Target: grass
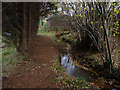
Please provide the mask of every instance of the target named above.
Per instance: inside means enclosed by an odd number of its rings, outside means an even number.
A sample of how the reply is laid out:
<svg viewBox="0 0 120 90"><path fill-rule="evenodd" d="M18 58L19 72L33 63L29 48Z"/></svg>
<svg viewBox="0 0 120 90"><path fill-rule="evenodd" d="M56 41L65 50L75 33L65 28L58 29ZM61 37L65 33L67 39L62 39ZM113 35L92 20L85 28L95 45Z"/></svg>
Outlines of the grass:
<svg viewBox="0 0 120 90"><path fill-rule="evenodd" d="M41 26L40 26L38 30L37 35L42 35L53 36L54 34L54 32L50 32L46 31L45 27L47 26L45 25Z"/></svg>
<svg viewBox="0 0 120 90"><path fill-rule="evenodd" d="M2 49L2 63L5 64L11 62L11 59L13 62L14 59L12 57L16 56L16 48L13 46L8 46L10 47L6 47Z"/></svg>
<svg viewBox="0 0 120 90"><path fill-rule="evenodd" d="M59 41L55 35L54 35L52 36L55 41L59 44L60 44L60 39Z"/></svg>
<svg viewBox="0 0 120 90"><path fill-rule="evenodd" d="M39 21L39 26L38 30L37 35L43 35L52 36L55 41L59 44L60 44L60 40L57 39L56 34L63 33L67 33L71 31L63 31L61 27L60 26L56 26L52 27L53 26L49 27L48 26L46 20L45 23L44 21L42 26L42 21L42 20ZM76 44L74 40L74 39L71 38L72 34L70 32L68 35L64 35L60 37L63 38L64 38L71 41L72 43L72 44ZM71 39L72 39L73 40L71 40Z"/></svg>
<svg viewBox="0 0 120 90"><path fill-rule="evenodd" d="M40 19L39 28L37 34L38 35L43 35L52 36L55 41L59 44L60 44L60 42L55 35L55 31L53 30L53 31L49 29L48 28L47 26L47 22L44 22L42 27L41 22L41 21ZM54 27L50 28L52 29L58 30L60 29L57 27L52 28ZM49 30L50 30L50 32L48 31ZM46 29L47 29L48 29L47 31Z"/></svg>
<svg viewBox="0 0 120 90"><path fill-rule="evenodd" d="M2 45L7 47L2 48L2 68L3 76L7 76L13 71L13 67L21 60L22 60L22 57L25 61L25 58L17 52L16 47L13 45L12 44L8 45L8 41L7 43L6 40L3 36L3 40L4 39L2 44L4 44Z"/></svg>
<svg viewBox="0 0 120 90"><path fill-rule="evenodd" d="M39 21L39 26L38 30L37 35L55 35L56 32L57 34L60 30L61 33L61 28L58 26L52 26L54 27L50 26L50 28L47 24L47 21L44 21L42 26L42 20Z"/></svg>
<svg viewBox="0 0 120 90"><path fill-rule="evenodd" d="M17 52L15 47L11 45L11 46L3 48L2 51L2 63L3 77L5 74L5 76L10 73L7 72L11 71L13 66L18 62L17 57ZM5 73L4 74L4 72L5 72Z"/></svg>
<svg viewBox="0 0 120 90"><path fill-rule="evenodd" d="M43 26L42 24L42 20L39 21L39 26L38 30L37 35L52 35L52 33L48 32L48 29L47 22L43 22Z"/></svg>

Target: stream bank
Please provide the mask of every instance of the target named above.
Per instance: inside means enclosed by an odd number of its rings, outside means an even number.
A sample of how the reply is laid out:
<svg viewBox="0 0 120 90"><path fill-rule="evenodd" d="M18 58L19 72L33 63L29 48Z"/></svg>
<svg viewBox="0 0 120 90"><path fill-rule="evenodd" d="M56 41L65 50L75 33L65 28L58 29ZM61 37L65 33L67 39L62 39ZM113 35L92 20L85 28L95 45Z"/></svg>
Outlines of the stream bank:
<svg viewBox="0 0 120 90"><path fill-rule="evenodd" d="M100 75L92 69L91 70L88 66L87 68L87 65L91 63L88 61L93 61L94 59L85 58L85 56L84 58L85 54L83 55L79 53L79 54L78 56L78 52L76 52L70 44L68 41L68 43L64 42L61 40L61 44L59 44L59 49L61 60L60 62L62 67L64 67L66 70L67 74L73 77L79 78L84 80L89 83L94 85L99 88L115 88L113 89L117 88L113 86L108 83L107 80L102 77L98 76ZM80 62L77 61L81 60ZM83 58L85 60L82 60ZM86 64L86 67L85 65L83 64Z"/></svg>

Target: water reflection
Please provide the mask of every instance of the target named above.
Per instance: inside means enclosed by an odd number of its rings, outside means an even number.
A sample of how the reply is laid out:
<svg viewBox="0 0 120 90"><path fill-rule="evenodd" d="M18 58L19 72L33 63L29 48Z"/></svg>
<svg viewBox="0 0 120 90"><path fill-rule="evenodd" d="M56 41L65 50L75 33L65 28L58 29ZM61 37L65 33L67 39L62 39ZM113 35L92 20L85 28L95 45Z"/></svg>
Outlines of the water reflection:
<svg viewBox="0 0 120 90"><path fill-rule="evenodd" d="M67 73L72 76L79 78L84 79L88 81L91 81L91 78L86 71L74 65L73 66L72 59L69 55L70 54L64 54L66 55L61 54L61 65L65 68L67 69Z"/></svg>
<svg viewBox="0 0 120 90"><path fill-rule="evenodd" d="M73 66L72 57L71 59L69 52L68 54L64 53L65 54L61 54L61 65L65 68L67 69L67 75L68 73L71 77L72 76L83 79L84 80L94 83L94 85L98 86L100 88L108 88L108 90L118 90L116 89L115 89L111 86L107 84L106 85L103 81L102 83L101 80L97 79L97 80L96 82L96 78L90 76L92 75L88 75L90 74L86 71L82 69L81 68L74 65Z"/></svg>

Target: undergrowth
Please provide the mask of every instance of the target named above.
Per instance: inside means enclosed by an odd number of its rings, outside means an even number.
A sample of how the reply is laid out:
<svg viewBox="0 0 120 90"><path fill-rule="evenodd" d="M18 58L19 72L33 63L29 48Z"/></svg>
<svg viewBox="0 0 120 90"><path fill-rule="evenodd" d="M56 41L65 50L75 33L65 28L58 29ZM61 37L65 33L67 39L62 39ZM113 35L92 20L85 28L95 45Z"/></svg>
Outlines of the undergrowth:
<svg viewBox="0 0 120 90"><path fill-rule="evenodd" d="M2 46L3 47L2 50L2 70L3 76L8 76L10 73L14 71L14 69L13 69L18 62L28 60L28 58L25 58L27 57L21 55L17 50L15 46L9 43L8 42L3 36L3 40L1 41L3 41Z"/></svg>

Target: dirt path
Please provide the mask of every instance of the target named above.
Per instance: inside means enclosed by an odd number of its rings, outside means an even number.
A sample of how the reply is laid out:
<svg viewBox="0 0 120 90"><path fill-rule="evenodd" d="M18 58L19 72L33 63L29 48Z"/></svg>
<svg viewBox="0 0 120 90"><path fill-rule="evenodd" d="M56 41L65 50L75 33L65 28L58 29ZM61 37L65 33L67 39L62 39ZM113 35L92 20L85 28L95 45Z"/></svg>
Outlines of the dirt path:
<svg viewBox="0 0 120 90"><path fill-rule="evenodd" d="M58 86L54 85L52 81L56 75L55 74L50 68L52 66L52 62L51 61L55 58L53 57L58 55L58 53L57 46L55 42L51 37L45 36L36 36L36 37L30 45L28 53L30 60L27 60L23 62L17 64L16 67L16 71L13 73L8 77L3 78L3 88L54 88Z"/></svg>

